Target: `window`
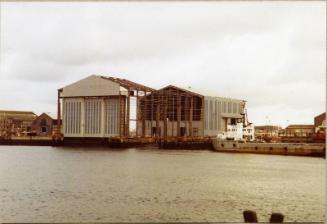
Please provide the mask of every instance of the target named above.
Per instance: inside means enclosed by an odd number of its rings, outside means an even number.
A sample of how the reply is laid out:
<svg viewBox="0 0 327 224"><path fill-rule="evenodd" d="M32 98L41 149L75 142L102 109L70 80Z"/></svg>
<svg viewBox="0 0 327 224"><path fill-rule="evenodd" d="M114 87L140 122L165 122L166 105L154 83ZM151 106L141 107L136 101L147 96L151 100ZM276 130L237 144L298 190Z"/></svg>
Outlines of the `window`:
<svg viewBox="0 0 327 224"><path fill-rule="evenodd" d="M43 133L47 132L47 128L45 127L41 127L41 132Z"/></svg>

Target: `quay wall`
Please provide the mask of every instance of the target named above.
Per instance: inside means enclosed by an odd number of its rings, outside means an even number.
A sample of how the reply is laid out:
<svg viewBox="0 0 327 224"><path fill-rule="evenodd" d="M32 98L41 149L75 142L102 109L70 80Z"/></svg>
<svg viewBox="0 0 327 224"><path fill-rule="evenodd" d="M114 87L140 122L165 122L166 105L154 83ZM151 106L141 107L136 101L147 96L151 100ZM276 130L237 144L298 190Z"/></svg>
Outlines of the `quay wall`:
<svg viewBox="0 0 327 224"><path fill-rule="evenodd" d="M0 139L0 145L29 145L40 146L44 145L53 146L82 146L86 147L93 146L97 146L113 148L146 147L157 147L165 149L211 149L218 152L246 153L267 154L285 155L308 156L314 156L325 157L325 143L265 143L241 142L216 139L190 139L184 140L176 139L169 141L155 141L151 138L127 138L123 139L115 138L65 138L61 140L55 140L50 138L40 137L32 137L5 139Z"/></svg>
<svg viewBox="0 0 327 224"><path fill-rule="evenodd" d="M213 139L212 142L214 151L223 152L247 153L268 154L285 155L308 156L316 156L325 157L325 143L260 143L242 142L223 140L217 139Z"/></svg>
<svg viewBox="0 0 327 224"><path fill-rule="evenodd" d="M19 145L36 146L49 146L53 145L53 142L51 137L35 136L26 136L22 137L13 137L10 139L0 139L0 145Z"/></svg>

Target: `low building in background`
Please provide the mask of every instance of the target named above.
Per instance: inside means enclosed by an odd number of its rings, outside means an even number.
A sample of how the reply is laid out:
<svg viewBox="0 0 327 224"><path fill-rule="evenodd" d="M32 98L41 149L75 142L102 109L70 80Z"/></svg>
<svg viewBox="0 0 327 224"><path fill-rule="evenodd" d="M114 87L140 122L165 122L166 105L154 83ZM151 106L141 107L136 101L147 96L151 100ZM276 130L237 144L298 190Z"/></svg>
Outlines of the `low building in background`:
<svg viewBox="0 0 327 224"><path fill-rule="evenodd" d="M31 130L31 125L33 121L36 117L36 113L29 111L18 111L0 110L0 136L6 138L13 136L24 136L25 134Z"/></svg>
<svg viewBox="0 0 327 224"><path fill-rule="evenodd" d="M300 124L294 124L287 126L285 129L285 136L298 137L306 137L311 136L314 132L314 125Z"/></svg>
<svg viewBox="0 0 327 224"><path fill-rule="evenodd" d="M280 130L283 129L279 126L275 125L263 125L259 126L255 126L254 129L254 134L255 138L257 141L272 142L278 142L280 141L279 136Z"/></svg>
<svg viewBox="0 0 327 224"><path fill-rule="evenodd" d="M282 131L280 134L280 137L282 142L299 143L310 143L314 141L313 139L314 131L314 125L300 124L293 124L288 126L284 129Z"/></svg>
<svg viewBox="0 0 327 224"><path fill-rule="evenodd" d="M279 133L282 128L280 126L272 125L262 125L260 126L256 126L254 127L255 131L255 136L256 138L269 137L278 137L279 135Z"/></svg>
<svg viewBox="0 0 327 224"><path fill-rule="evenodd" d="M50 136L53 134L54 128L54 119L47 114L45 113L40 114L42 115L37 116L34 120L31 125L31 132L36 135L39 136Z"/></svg>

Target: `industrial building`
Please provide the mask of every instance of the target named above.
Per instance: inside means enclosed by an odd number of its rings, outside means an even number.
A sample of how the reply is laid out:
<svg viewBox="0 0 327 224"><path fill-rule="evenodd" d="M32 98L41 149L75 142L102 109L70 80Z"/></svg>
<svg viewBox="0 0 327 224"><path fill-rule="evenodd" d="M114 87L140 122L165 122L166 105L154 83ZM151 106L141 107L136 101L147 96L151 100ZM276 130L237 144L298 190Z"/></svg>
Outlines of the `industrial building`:
<svg viewBox="0 0 327 224"><path fill-rule="evenodd" d="M142 136L171 137L178 137L187 136L191 137L202 136L217 136L218 133L227 131L227 124L235 124L242 121L244 113L245 101L235 99L219 97L209 96L171 85L168 86L149 94L144 97L140 98L140 104L138 111L137 134Z"/></svg>
<svg viewBox="0 0 327 224"><path fill-rule="evenodd" d="M144 95L154 90L154 89L132 82L128 80L110 77L91 75L91 76L64 87L58 90L58 121L62 119L62 124L58 122L58 129L65 137L102 138L107 137L121 137L129 135L130 107L130 97L137 97L142 94Z"/></svg>
<svg viewBox="0 0 327 224"><path fill-rule="evenodd" d="M0 135L1 137L5 137L18 136L25 135L26 132L30 131L32 122L36 118L36 114L34 112L28 111L18 111L4 110L0 110Z"/></svg>
<svg viewBox="0 0 327 224"><path fill-rule="evenodd" d="M227 131L227 125L242 122L244 115L245 101L228 98L209 96L174 86L170 85L164 88L158 90L124 79L93 75L64 87L58 90L58 121L62 120L62 126L59 122L58 127L64 137L80 137L95 138L118 137L126 137L130 136L130 112L131 114L130 101L131 97L136 97L136 135L140 137L155 137L160 138L190 136L217 136L218 133Z"/></svg>

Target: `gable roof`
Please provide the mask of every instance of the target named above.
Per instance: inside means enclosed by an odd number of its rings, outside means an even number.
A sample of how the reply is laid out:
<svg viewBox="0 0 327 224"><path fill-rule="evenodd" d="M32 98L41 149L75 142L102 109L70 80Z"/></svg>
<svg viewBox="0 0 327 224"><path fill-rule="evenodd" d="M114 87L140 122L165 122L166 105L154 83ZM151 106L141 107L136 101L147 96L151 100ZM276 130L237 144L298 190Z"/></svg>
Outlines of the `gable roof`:
<svg viewBox="0 0 327 224"><path fill-rule="evenodd" d="M122 91L128 90L133 91L144 91L148 92L157 91L154 89L135 82L130 81L130 80L113 77L107 76L91 75L86 77L59 89L61 97L91 96L112 95L119 95L121 90Z"/></svg>
<svg viewBox="0 0 327 224"><path fill-rule="evenodd" d="M216 95L212 93L213 94L208 94L208 92L204 91L200 91L192 89L188 89L180 87L178 87L174 85L169 85L167 86L162 88L157 91L160 91L168 88L172 88L189 93L193 95L195 95L201 97L205 97L218 98L222 100L229 101L241 101L246 102L245 100L233 98L229 98L225 97L217 96Z"/></svg>
<svg viewBox="0 0 327 224"><path fill-rule="evenodd" d="M204 96L195 92L190 91L186 89L182 88L172 85L168 85L168 86L162 88L157 91L162 91L166 89L172 88L180 91L186 92L190 94L200 96L198 97L202 97Z"/></svg>
<svg viewBox="0 0 327 224"><path fill-rule="evenodd" d="M146 91L151 92L156 90L152 88L135 82L125 79L118 78L114 77L106 76L99 76L103 79L112 81L117 83L121 86L125 88L134 91L132 90Z"/></svg>
<svg viewBox="0 0 327 224"><path fill-rule="evenodd" d="M53 118L48 114L44 112L38 116L37 117L36 119L43 117L47 117L53 120Z"/></svg>
<svg viewBox="0 0 327 224"><path fill-rule="evenodd" d="M326 112L324 112L314 117L315 118L321 117L325 117L326 116Z"/></svg>

